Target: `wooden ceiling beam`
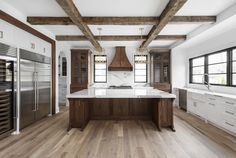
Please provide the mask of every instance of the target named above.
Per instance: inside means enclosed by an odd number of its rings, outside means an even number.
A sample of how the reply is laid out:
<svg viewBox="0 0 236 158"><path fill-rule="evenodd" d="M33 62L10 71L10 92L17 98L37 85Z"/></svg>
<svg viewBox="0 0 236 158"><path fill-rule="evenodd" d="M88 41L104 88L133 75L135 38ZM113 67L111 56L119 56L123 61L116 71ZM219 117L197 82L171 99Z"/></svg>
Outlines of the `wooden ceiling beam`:
<svg viewBox="0 0 236 158"><path fill-rule="evenodd" d="M88 25L155 25L159 23L159 17L82 17L83 22ZM75 25L69 17L35 17L29 16L31 17L27 17L27 20L30 24L35 25ZM193 23L212 23L216 22L216 16L174 16L172 20L168 23L184 24Z"/></svg>
<svg viewBox="0 0 236 158"><path fill-rule="evenodd" d="M159 18L159 23L156 25L154 25L148 35L148 39L143 42L140 47L140 50L147 48L148 45L155 39L156 39L159 34L166 25L171 21L174 16L178 11L187 1L188 0L170 0L166 7Z"/></svg>
<svg viewBox="0 0 236 158"><path fill-rule="evenodd" d="M147 40L148 36L144 36L143 35L142 40L140 36L129 36L121 35L123 36L118 35L115 35L111 36L95 36L93 37L97 40L106 41L142 41ZM76 35L58 35L57 37L56 35L56 40L59 41L85 41L89 40L84 36ZM186 35L158 35L156 39L153 40L184 40L186 39Z"/></svg>
<svg viewBox="0 0 236 158"><path fill-rule="evenodd" d="M83 22L82 17L80 13L77 8L73 2L73 0L56 0L57 2L69 17L73 23L77 26L89 41L90 41L97 51L102 51L102 48L99 43L94 37L93 34L87 25Z"/></svg>

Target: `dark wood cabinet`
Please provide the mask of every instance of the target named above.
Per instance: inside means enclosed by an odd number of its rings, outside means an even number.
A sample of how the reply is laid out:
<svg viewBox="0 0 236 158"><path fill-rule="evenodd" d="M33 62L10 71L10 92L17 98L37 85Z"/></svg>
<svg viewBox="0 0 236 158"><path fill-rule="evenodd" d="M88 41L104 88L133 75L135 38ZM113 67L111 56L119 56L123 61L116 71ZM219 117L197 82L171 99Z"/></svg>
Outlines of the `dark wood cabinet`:
<svg viewBox="0 0 236 158"><path fill-rule="evenodd" d="M151 116L151 110L152 100L148 99L140 98L136 99L131 99L131 103L132 107L130 107L130 111L132 116L136 116L143 117L143 118L147 116Z"/></svg>
<svg viewBox="0 0 236 158"><path fill-rule="evenodd" d="M71 84L70 89L71 93L87 88L89 83L89 64L90 54L91 54L90 50L84 49L75 49L71 50Z"/></svg>
<svg viewBox="0 0 236 158"><path fill-rule="evenodd" d="M170 55L170 50L163 49L159 49L157 50L151 50L150 53L150 82L153 87L167 92L171 92L171 77L170 72L171 74L170 66L171 68Z"/></svg>
<svg viewBox="0 0 236 158"><path fill-rule="evenodd" d="M91 115L94 119L105 118L109 117L111 115L111 111L112 111L110 103L110 99L98 98L100 99L93 99L92 102L94 104L90 105L92 106L91 111L92 111Z"/></svg>
<svg viewBox="0 0 236 158"><path fill-rule="evenodd" d="M173 104L172 106L173 99L169 98L170 99L150 98L74 98L69 99L70 103L70 121L69 128L81 128L82 131L90 119L95 120L151 120L151 118L159 131L163 127L170 127L174 132L173 111Z"/></svg>
<svg viewBox="0 0 236 158"><path fill-rule="evenodd" d="M112 113L115 118L118 118L124 116L128 116L129 114L129 108L130 104L129 103L129 99L122 99L124 98L120 99L120 98L118 99L112 99L112 104L113 106L112 111L113 109Z"/></svg>
<svg viewBox="0 0 236 158"><path fill-rule="evenodd" d="M90 114L90 110L89 110L90 105L88 100L86 99L72 99L68 101L70 101L69 120L70 120L69 125L69 129L72 128L84 128L89 120Z"/></svg>

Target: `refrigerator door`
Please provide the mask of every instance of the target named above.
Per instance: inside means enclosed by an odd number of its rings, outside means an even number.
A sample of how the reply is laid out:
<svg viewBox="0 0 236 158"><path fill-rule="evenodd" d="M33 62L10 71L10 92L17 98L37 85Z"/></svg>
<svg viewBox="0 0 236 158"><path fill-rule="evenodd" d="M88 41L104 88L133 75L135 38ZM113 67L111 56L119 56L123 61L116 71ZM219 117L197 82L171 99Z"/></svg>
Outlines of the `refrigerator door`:
<svg viewBox="0 0 236 158"><path fill-rule="evenodd" d="M20 64L21 73L20 71L21 84L20 91L21 91L20 96L21 94L20 105L20 129L21 129L33 123L35 120L36 102L35 103L36 95L36 87L35 80L36 76L35 69L35 62L30 61L21 59Z"/></svg>
<svg viewBox="0 0 236 158"><path fill-rule="evenodd" d="M50 105L51 91L50 87L51 85L51 67L49 64L41 63L36 63L36 68L37 80L36 78L37 95L36 108L37 106L36 116L36 120L38 120L44 117L49 115L50 114L50 110L51 104Z"/></svg>

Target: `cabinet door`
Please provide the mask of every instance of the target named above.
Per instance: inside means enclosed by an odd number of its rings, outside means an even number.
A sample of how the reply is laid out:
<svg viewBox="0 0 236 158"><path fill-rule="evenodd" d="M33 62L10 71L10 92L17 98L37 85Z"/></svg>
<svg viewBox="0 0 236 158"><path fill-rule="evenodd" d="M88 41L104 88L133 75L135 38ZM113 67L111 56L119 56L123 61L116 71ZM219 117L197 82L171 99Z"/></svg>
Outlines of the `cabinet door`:
<svg viewBox="0 0 236 158"><path fill-rule="evenodd" d="M73 92L81 90L87 88L88 82L88 50L72 50L71 53L71 92Z"/></svg>
<svg viewBox="0 0 236 158"><path fill-rule="evenodd" d="M219 125L222 123L220 123L222 118L220 117L222 116L220 111L219 110L219 105L217 103L213 102L208 102L207 105L207 118L209 121Z"/></svg>
<svg viewBox="0 0 236 158"><path fill-rule="evenodd" d="M98 99L93 99L92 110L92 114L91 112L92 117L97 118L103 118L107 116L111 115L110 100L108 99L104 99L100 98Z"/></svg>
<svg viewBox="0 0 236 158"><path fill-rule="evenodd" d="M143 98L141 99L136 98L131 100L130 108L130 112L132 116L151 116L151 107L152 109L151 102L151 101L152 100Z"/></svg>
<svg viewBox="0 0 236 158"><path fill-rule="evenodd" d="M112 99L113 111L113 115L116 117L128 116L129 114L129 99Z"/></svg>

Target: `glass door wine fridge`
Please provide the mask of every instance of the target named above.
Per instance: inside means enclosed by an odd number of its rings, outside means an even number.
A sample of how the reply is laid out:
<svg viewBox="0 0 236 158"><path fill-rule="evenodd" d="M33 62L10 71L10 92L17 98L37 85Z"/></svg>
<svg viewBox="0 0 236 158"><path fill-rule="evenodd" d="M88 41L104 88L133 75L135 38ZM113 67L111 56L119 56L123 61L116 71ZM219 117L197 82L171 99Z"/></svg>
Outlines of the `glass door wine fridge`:
<svg viewBox="0 0 236 158"><path fill-rule="evenodd" d="M14 83L15 77L14 72L16 65L16 55L17 49L4 44L0 43L0 138L2 138L8 135L15 130L15 90Z"/></svg>

